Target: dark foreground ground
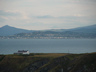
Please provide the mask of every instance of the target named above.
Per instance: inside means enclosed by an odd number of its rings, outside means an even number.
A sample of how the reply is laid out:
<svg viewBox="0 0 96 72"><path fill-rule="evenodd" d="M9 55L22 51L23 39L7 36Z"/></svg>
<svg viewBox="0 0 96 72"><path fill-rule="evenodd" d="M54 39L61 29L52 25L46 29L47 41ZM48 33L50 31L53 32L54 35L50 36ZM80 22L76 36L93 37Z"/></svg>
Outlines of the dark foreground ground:
<svg viewBox="0 0 96 72"><path fill-rule="evenodd" d="M39 53L41 54L37 54L23 55L0 55L0 72L96 72L96 53L80 54L65 54L61 53L61 54L56 53L52 53L48 54L49 53L43 54Z"/></svg>

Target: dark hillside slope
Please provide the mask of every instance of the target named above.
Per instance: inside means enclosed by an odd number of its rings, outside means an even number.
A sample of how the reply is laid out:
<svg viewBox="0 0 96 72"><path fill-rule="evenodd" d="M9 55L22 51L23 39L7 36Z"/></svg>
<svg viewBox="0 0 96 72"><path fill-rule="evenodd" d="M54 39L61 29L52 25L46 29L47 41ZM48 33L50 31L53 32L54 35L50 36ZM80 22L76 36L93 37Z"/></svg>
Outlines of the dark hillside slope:
<svg viewBox="0 0 96 72"><path fill-rule="evenodd" d="M56 29L46 30L44 31L49 31L60 32L64 32L68 31L80 33L96 33L96 24L92 25L86 26L83 27L79 27L70 29Z"/></svg>
<svg viewBox="0 0 96 72"><path fill-rule="evenodd" d="M24 33L33 32L29 30L21 29L17 28L6 25L0 28L0 36L4 36L13 35L19 33Z"/></svg>
<svg viewBox="0 0 96 72"><path fill-rule="evenodd" d="M56 33L62 33L71 32L80 34L84 35L83 34L93 35L96 34L96 24L94 25L93 25L82 27L70 29L57 29L43 30L37 30L39 31L33 30L27 30L13 27L6 25L0 28L0 36L8 36L12 35L16 34L14 35L21 33L30 33L35 32L37 35L40 31L41 32L45 34L49 32L53 33L51 32Z"/></svg>
<svg viewBox="0 0 96 72"><path fill-rule="evenodd" d="M26 33L20 33L13 36L8 36L11 38L16 38L14 37L23 38L54 38L52 39L57 38L67 38L65 37L70 38L96 38L96 33L81 33L69 31L64 32L60 32L46 31L44 32L40 31L36 31L38 32Z"/></svg>
<svg viewBox="0 0 96 72"><path fill-rule="evenodd" d="M83 55L80 57L74 58L68 65L68 72L96 72L96 53L91 53L93 54L87 54Z"/></svg>
<svg viewBox="0 0 96 72"><path fill-rule="evenodd" d="M81 33L96 33L96 24L94 25L82 27L71 29L67 30L70 31Z"/></svg>
<svg viewBox="0 0 96 72"><path fill-rule="evenodd" d="M52 55L51 53L51 55L47 57L47 54L43 54L39 57L40 54L32 56L30 55L26 56L18 55L0 55L0 72L96 72L96 53L92 53L88 54L69 54L64 56L56 57L58 56L54 57L54 54ZM55 55L59 55L57 54L55 54Z"/></svg>

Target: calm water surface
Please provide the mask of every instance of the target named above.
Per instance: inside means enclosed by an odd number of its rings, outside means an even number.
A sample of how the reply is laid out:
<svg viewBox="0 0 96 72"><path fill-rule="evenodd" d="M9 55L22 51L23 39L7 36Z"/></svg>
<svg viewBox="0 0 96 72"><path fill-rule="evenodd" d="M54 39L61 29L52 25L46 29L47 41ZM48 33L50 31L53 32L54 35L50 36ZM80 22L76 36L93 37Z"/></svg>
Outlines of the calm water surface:
<svg viewBox="0 0 96 72"><path fill-rule="evenodd" d="M0 54L13 54L13 53L18 51L19 50L28 50L33 53L69 53L67 52L72 53L85 53L96 52L96 39L0 39Z"/></svg>

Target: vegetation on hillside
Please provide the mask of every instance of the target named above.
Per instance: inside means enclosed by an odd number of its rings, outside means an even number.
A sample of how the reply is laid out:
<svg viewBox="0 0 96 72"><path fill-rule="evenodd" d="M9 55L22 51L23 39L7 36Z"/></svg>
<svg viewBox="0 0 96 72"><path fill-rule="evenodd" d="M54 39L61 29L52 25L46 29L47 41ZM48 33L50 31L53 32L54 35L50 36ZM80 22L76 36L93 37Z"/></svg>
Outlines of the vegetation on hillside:
<svg viewBox="0 0 96 72"><path fill-rule="evenodd" d="M78 54L66 54L60 53L62 54L51 53L47 54L49 53L44 54L42 53L43 54L38 54L22 55L0 55L0 72L96 72L96 53Z"/></svg>

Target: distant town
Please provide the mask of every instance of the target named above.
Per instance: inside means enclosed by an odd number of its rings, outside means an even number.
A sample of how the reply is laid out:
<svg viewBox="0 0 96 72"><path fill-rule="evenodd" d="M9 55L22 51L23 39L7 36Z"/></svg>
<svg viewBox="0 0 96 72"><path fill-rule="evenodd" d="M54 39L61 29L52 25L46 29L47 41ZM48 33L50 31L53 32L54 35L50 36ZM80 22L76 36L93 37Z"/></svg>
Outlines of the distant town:
<svg viewBox="0 0 96 72"><path fill-rule="evenodd" d="M0 39L23 39L21 38L26 39L70 39L81 38L79 39L84 38L96 38L96 34L87 33L83 33L69 32L57 32L48 31L44 32L40 32L26 33L21 33L10 36L0 36Z"/></svg>
<svg viewBox="0 0 96 72"><path fill-rule="evenodd" d="M7 25L0 28L0 39L74 39L79 38L80 39L85 38L89 38L87 39L94 38L92 39L96 38L96 24L94 25L83 27L82 27L71 29L58 29L44 30L40 30L42 31L38 30L39 31L32 30L26 30L13 27Z"/></svg>

